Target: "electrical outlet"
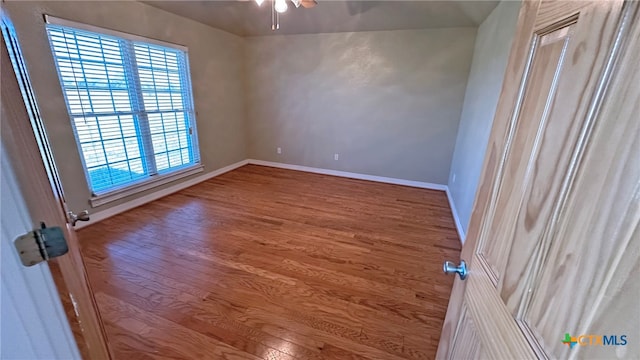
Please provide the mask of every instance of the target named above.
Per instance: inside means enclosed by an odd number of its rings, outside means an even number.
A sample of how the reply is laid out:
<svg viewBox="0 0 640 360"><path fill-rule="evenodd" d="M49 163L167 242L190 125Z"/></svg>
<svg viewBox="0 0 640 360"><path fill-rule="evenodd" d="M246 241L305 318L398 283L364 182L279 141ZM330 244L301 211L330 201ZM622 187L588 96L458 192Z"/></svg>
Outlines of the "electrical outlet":
<svg viewBox="0 0 640 360"><path fill-rule="evenodd" d="M277 147L277 154L282 154L282 150L281 147Z"/></svg>
<svg viewBox="0 0 640 360"><path fill-rule="evenodd" d="M339 155L340 154L336 153L334 155L334 160L337 160L335 161L339 160Z"/></svg>

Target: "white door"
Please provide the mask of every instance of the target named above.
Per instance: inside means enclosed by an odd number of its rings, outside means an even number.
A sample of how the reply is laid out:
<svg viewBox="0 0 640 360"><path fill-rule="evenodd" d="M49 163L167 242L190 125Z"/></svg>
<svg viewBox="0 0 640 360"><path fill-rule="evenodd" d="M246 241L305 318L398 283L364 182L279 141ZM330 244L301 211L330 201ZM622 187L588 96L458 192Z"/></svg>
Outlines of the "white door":
<svg viewBox="0 0 640 360"><path fill-rule="evenodd" d="M29 215L22 195L18 187L11 165L4 148L0 148L1 165L0 172L0 220L1 224L0 257L1 284L0 291L0 359L79 359L80 355L61 303L47 263L43 263L30 267L23 267L12 243L17 237L32 230L32 220Z"/></svg>

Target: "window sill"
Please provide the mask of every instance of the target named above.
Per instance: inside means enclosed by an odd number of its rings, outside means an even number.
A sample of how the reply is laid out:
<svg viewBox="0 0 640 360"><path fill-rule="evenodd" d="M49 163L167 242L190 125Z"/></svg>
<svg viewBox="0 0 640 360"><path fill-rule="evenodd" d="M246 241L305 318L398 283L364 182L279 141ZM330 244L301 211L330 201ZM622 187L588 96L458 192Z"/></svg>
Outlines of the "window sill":
<svg viewBox="0 0 640 360"><path fill-rule="evenodd" d="M93 208L148 190L195 174L203 172L203 166L199 164L170 173L161 175L157 175L145 180L128 186L91 197L89 200L91 207Z"/></svg>

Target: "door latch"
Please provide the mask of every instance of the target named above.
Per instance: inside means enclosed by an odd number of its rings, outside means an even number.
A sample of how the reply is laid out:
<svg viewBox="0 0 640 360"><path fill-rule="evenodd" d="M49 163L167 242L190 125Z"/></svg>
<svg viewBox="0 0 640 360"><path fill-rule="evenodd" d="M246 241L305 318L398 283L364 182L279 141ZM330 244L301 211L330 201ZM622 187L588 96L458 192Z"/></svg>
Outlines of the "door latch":
<svg viewBox="0 0 640 360"><path fill-rule="evenodd" d="M64 255L68 252L68 246L61 227L48 227L43 223L41 223L41 228L30 232L17 238L14 243L20 257L22 263L26 266L31 266L50 259Z"/></svg>
<svg viewBox="0 0 640 360"><path fill-rule="evenodd" d="M83 211L77 214L71 211L68 212L69 221L73 227L74 226L75 226L78 221L89 221L90 219L89 213L88 210L83 210Z"/></svg>
<svg viewBox="0 0 640 360"><path fill-rule="evenodd" d="M460 265L457 266L453 263L449 261L445 261L443 265L443 270L445 274L457 273L459 276L461 280L465 280L468 275L468 272L466 262L463 260L461 260Z"/></svg>

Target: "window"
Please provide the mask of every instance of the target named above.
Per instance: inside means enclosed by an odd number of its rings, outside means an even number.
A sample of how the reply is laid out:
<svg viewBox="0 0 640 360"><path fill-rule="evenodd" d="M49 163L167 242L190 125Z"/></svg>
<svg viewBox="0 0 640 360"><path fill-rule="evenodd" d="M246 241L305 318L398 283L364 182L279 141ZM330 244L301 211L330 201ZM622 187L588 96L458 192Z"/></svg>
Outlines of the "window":
<svg viewBox="0 0 640 360"><path fill-rule="evenodd" d="M83 27L72 26L65 20L47 17L47 31L77 143L83 159L83 163L94 197L115 191L199 166L199 157L186 49L172 44L160 44L156 41L94 28L73 23Z"/></svg>

